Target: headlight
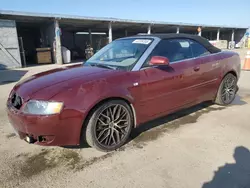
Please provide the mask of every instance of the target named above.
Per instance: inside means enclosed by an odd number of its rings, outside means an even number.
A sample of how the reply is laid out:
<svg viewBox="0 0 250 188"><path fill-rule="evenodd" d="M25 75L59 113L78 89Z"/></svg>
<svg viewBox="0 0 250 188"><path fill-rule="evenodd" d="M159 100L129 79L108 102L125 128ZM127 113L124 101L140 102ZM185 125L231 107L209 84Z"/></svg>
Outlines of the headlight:
<svg viewBox="0 0 250 188"><path fill-rule="evenodd" d="M57 114L61 112L63 105L63 103L59 102L50 102L46 101L30 100L25 106L23 110L23 112L29 114L42 115L46 115Z"/></svg>

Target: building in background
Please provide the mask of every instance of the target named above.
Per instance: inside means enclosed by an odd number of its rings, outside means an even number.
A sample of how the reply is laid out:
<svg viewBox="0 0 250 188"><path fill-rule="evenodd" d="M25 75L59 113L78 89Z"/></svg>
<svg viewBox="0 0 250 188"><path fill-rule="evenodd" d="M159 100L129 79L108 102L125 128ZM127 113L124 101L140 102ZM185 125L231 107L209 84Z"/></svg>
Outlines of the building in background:
<svg viewBox="0 0 250 188"><path fill-rule="evenodd" d="M206 38L215 45L222 48L233 47L243 47L247 38L245 34L247 28L243 27L227 26L205 25L182 23L147 21L130 20L110 18L103 18L75 16L19 12L9 11L0 11L0 69L21 67L45 63L53 63L62 64L65 57L68 57L65 62L82 61L86 59L86 48L92 47L94 53L108 43L115 39L122 37L134 35L141 33L181 33L196 34ZM62 47L64 47L63 53L67 51L67 55L62 54Z"/></svg>

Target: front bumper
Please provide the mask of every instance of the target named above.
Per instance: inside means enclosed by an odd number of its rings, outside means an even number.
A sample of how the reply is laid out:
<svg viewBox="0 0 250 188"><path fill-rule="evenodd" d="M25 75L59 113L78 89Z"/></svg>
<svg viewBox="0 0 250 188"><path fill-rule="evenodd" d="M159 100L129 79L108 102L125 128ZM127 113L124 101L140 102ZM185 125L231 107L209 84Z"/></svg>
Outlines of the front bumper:
<svg viewBox="0 0 250 188"><path fill-rule="evenodd" d="M7 110L8 118L15 131L19 136L22 140L23 139L28 142L40 145L51 146L57 146L76 145L80 144L80 137L82 125L82 119L78 116L71 116L72 113L66 112L62 112L61 114L53 115L46 115L42 116L34 115L28 115L21 112L10 105L7 105Z"/></svg>

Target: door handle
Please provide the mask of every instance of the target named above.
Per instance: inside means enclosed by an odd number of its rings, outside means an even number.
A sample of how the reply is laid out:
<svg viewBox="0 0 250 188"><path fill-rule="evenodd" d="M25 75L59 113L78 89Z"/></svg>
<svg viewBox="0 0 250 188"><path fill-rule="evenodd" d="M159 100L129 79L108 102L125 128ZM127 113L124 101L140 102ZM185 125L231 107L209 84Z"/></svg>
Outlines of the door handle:
<svg viewBox="0 0 250 188"><path fill-rule="evenodd" d="M197 66L192 69L197 72L198 70L199 72L200 68L201 67Z"/></svg>

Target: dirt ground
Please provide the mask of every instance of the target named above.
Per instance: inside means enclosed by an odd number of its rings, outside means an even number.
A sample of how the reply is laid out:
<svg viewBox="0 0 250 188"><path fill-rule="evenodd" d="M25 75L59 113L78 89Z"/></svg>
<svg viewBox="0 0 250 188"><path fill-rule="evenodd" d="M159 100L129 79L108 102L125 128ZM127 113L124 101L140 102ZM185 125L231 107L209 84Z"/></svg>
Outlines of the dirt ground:
<svg viewBox="0 0 250 188"><path fill-rule="evenodd" d="M145 124L138 129L133 130L130 142L117 151L106 153L99 152L91 148L77 148L45 147L34 145L30 145L16 137L7 119L5 111L5 103L11 89L17 81L35 73L58 67L58 65L50 65L14 70L0 71L0 188L11 187L34 188L32 187L61 188L71 187L78 188L122 187L149 188L155 187L174 188L225 188L250 187L250 75L250 71L243 71L239 82L240 90L233 104L227 107L223 107L206 103L191 108ZM239 50L243 57L245 53Z"/></svg>

